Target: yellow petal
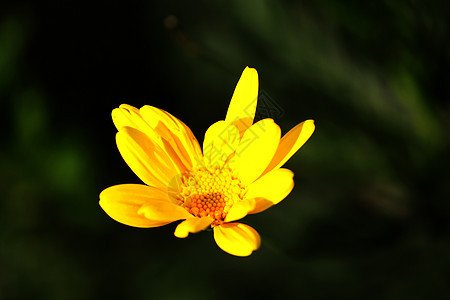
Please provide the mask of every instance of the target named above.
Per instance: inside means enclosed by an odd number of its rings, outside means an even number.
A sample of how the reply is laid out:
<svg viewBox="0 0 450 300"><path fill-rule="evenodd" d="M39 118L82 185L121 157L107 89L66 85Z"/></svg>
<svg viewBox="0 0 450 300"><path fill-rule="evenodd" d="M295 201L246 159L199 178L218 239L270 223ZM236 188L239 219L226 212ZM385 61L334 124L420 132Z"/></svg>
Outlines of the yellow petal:
<svg viewBox="0 0 450 300"><path fill-rule="evenodd" d="M261 212L282 201L292 190L294 186L293 176L294 176L293 172L287 169L277 169L265 175L254 182L249 187L245 199L238 202L231 207L225 219L225 222L230 222L238 220L244 217L248 214L253 214Z"/></svg>
<svg viewBox="0 0 450 300"><path fill-rule="evenodd" d="M166 144L170 146L187 169L190 169L197 166L202 160L202 154L201 149L197 140L190 129L182 122L166 111L147 105L140 108L140 113L144 119L155 131L161 138L167 142Z"/></svg>
<svg viewBox="0 0 450 300"><path fill-rule="evenodd" d="M138 109L132 106L124 104L123 104L118 108L114 109L112 112L112 118L113 122L117 129L118 130L122 129L121 128L126 126L131 127L135 127L135 122L134 120L139 117L139 113Z"/></svg>
<svg viewBox="0 0 450 300"><path fill-rule="evenodd" d="M255 199L245 199L243 200L238 202L232 206L226 216L224 221L226 222L230 222L238 220L244 217L251 211L255 208Z"/></svg>
<svg viewBox="0 0 450 300"><path fill-rule="evenodd" d="M123 104L118 108L114 109L112 113L113 122L119 131L126 127L131 127L140 131L147 135L152 142L163 149L179 164L181 163L185 168L190 169L202 161L202 154L198 142L192 132L184 123L165 111L148 105L141 108L140 110L130 105Z"/></svg>
<svg viewBox="0 0 450 300"><path fill-rule="evenodd" d="M116 140L119 151L127 164L140 179L145 183L149 185L163 188L167 188L168 184L175 178L179 177L179 174L186 171L176 164L173 161L167 153L149 139L147 135L131 127L125 127L117 133Z"/></svg>
<svg viewBox="0 0 450 300"><path fill-rule="evenodd" d="M139 214L138 213L139 209L144 205L154 201L163 202L168 202L167 193L164 192L156 188L144 185L132 184L124 184L110 187L102 191L100 195L100 201L99 203L103 210L113 219L126 225L145 228L161 226L166 224L169 222L161 221L152 221Z"/></svg>
<svg viewBox="0 0 450 300"><path fill-rule="evenodd" d="M239 143L240 137L238 129L235 126L224 121L218 121L209 127L205 134L203 146L204 160L206 166L208 167L217 166L221 167L227 162L229 158L234 152Z"/></svg>
<svg viewBox="0 0 450 300"><path fill-rule="evenodd" d="M138 210L138 214L145 216L148 219L154 221L172 222L178 220L192 218L193 216L182 207L168 201L156 201L156 200L145 204Z"/></svg>
<svg viewBox="0 0 450 300"><path fill-rule="evenodd" d="M249 208L248 213L251 214L258 213L282 201L292 190L294 186L294 181L293 179L294 173L287 169L281 168L272 171L263 176L251 184L248 188L246 199L242 202L249 202L248 207Z"/></svg>
<svg viewBox="0 0 450 300"><path fill-rule="evenodd" d="M225 121L228 123L234 123L238 128L241 133L252 125L255 114L258 94L258 74L256 69L246 67L243 72L237 84L228 109Z"/></svg>
<svg viewBox="0 0 450 300"><path fill-rule="evenodd" d="M185 171L192 166L184 161L182 156L179 152L177 146L174 147L171 143L173 140L171 132L166 129L164 133L158 128L165 125L161 123L156 129L149 125L150 123L145 120L138 109L130 105L122 104L120 107L113 110L112 115L113 121L119 131L123 131L130 127L143 133L158 147L162 148L167 154L175 165L179 166L179 169Z"/></svg>
<svg viewBox="0 0 450 300"><path fill-rule="evenodd" d="M214 219L208 216L200 218L196 218L198 217L188 219L182 222L177 226L175 230L174 235L179 238L186 238L189 234L190 233L196 233L201 231L207 228L214 220Z"/></svg>
<svg viewBox="0 0 450 300"><path fill-rule="evenodd" d="M261 240L259 235L256 230L249 226L244 224L238 223L224 223L224 224L214 227L214 238L218 246L224 251L230 254L237 256L249 256L253 251L257 250L260 246Z"/></svg>
<svg viewBox="0 0 450 300"><path fill-rule="evenodd" d="M244 185L248 185L259 177L272 159L279 144L281 132L279 126L271 119L264 119L256 123L246 130L236 150L236 154L229 164L230 167L237 171L240 179Z"/></svg>
<svg viewBox="0 0 450 300"><path fill-rule="evenodd" d="M143 118L140 113L139 109L127 104L123 104L118 108L114 109L112 112L112 116L113 122L119 132L125 127L131 127L136 129L144 133L155 143L161 144L161 139L156 133Z"/></svg>
<svg viewBox="0 0 450 300"><path fill-rule="evenodd" d="M272 160L263 174L265 174L272 170L279 168L290 158L296 153L299 149L310 137L314 131L315 127L313 120L307 120L292 128L289 132L284 135L280 141L278 148Z"/></svg>

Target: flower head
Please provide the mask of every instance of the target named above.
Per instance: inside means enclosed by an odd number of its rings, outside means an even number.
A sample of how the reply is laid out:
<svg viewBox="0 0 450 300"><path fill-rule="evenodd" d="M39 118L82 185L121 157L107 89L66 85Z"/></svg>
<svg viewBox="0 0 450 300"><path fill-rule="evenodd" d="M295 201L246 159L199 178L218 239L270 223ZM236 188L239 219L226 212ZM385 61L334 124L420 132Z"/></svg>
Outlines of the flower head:
<svg viewBox="0 0 450 300"><path fill-rule="evenodd" d="M175 229L175 236L183 238L212 226L216 243L223 250L235 256L247 256L259 248L261 240L256 230L247 225L235 222L249 214L259 213L280 202L290 193L294 186L293 172L280 167L311 137L315 127L312 120L304 121L293 128L281 138L280 128L270 117L253 124L256 108L258 92L258 75L256 70L247 67L243 72L232 97L225 120L217 121L206 131L202 149L189 127L166 111L150 106L144 106L139 109L125 104L113 110L112 115L113 121L118 131L116 137L117 146L124 160L133 171L145 184L125 184L109 187L100 193L100 205L107 214L116 221L130 226L147 228L161 226L179 220L183 220Z"/></svg>

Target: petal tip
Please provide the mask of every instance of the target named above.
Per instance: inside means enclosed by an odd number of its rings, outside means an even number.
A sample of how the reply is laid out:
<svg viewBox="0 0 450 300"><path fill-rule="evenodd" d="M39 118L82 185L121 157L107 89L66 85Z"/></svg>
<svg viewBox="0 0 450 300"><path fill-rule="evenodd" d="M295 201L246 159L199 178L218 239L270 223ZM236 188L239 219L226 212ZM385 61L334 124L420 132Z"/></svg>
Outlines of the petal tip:
<svg viewBox="0 0 450 300"><path fill-rule="evenodd" d="M303 122L303 126L305 126L305 125L310 127L310 128L313 132L315 128L315 121L311 119L309 119Z"/></svg>
<svg viewBox="0 0 450 300"><path fill-rule="evenodd" d="M247 66L245 67L243 72L251 72L257 74L257 72L256 68L250 67L251 66Z"/></svg>
<svg viewBox="0 0 450 300"><path fill-rule="evenodd" d="M123 109L128 111L130 110L134 111L138 111L139 110L135 107L128 104L121 104L119 107L119 109Z"/></svg>
<svg viewBox="0 0 450 300"><path fill-rule="evenodd" d="M175 230L174 235L179 238L185 238L191 233L196 233L206 229L214 220L214 219L208 216L206 217L201 218L195 217L191 216L193 217L187 219L179 224L178 225Z"/></svg>

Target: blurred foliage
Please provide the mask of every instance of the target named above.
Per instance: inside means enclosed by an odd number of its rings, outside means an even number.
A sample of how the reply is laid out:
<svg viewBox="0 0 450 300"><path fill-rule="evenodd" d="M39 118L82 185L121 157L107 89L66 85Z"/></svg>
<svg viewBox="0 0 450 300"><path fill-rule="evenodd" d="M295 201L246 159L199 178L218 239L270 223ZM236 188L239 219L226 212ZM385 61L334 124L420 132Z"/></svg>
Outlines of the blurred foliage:
<svg viewBox="0 0 450 300"><path fill-rule="evenodd" d="M446 1L301 1L228 1L108 2L52 1L2 3L0 14L0 87L2 140L0 162L0 299L222 299L235 298L374 299L445 299L450 291L450 214L449 101L450 11ZM116 148L110 111L124 102L138 107L148 103L167 110L188 124L201 142L206 127L225 116L228 103L241 71L247 65L258 68L261 89L285 112L276 121L285 132L302 120L314 118L317 128L311 139L286 165L296 173L296 188L286 200L262 214L247 216L245 221L259 230L263 240L261 249L245 260L230 256L216 247L209 231L178 240L173 235L174 225L145 230L128 227L111 220L98 206L98 193L114 184L140 182L122 160Z"/></svg>

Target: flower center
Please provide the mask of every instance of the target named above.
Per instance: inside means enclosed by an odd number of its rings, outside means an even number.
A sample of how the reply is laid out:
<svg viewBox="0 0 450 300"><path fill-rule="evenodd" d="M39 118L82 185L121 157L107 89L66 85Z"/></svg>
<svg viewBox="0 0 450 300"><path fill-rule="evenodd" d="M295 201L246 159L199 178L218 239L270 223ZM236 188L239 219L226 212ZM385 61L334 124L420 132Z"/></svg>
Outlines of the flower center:
<svg viewBox="0 0 450 300"><path fill-rule="evenodd" d="M199 168L183 176L182 181L181 191L178 197L178 205L184 207L187 211L195 216L200 217L210 216L215 219L211 226L218 225L222 223L231 207L237 202L243 199L246 193L246 189L238 178L234 175L230 169L222 169L215 167L211 169Z"/></svg>

